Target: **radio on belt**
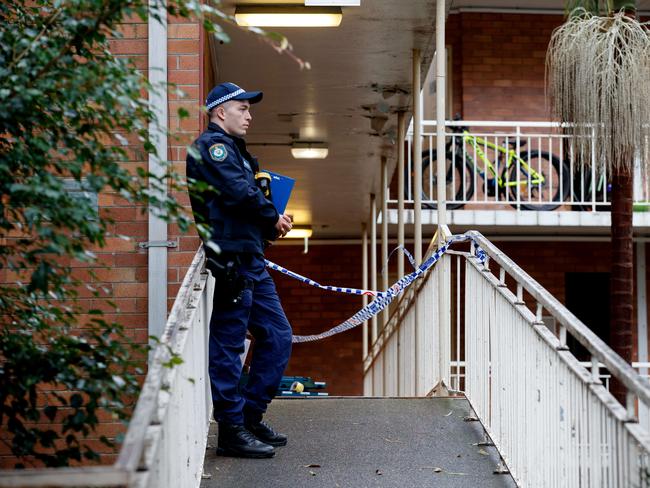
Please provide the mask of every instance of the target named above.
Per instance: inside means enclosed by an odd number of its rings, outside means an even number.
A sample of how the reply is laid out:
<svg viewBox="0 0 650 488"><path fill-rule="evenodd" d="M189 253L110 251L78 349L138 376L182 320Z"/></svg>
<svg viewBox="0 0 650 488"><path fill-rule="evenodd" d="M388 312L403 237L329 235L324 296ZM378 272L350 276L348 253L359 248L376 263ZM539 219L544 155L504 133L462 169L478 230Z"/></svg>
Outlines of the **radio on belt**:
<svg viewBox="0 0 650 488"><path fill-rule="evenodd" d="M267 172L261 171L257 173L256 172L255 177L256 183L264 195L268 200L272 200L271 191L271 175Z"/></svg>

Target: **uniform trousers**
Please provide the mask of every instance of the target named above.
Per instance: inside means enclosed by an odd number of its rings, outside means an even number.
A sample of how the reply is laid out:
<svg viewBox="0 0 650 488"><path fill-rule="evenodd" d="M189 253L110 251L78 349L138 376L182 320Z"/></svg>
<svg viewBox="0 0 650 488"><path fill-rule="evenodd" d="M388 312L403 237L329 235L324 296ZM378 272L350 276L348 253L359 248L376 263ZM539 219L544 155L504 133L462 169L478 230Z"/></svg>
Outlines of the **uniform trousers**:
<svg viewBox="0 0 650 488"><path fill-rule="evenodd" d="M265 268L262 256L254 256L241 264L240 273L247 278L247 285L238 303L233 305L219 300L219 283L215 287L212 315L210 321L209 354L209 372L215 421L240 425L246 422L259 422L275 394L290 357L292 340L292 330L283 310L273 281ZM247 329L253 334L254 340L248 383L240 389L242 367L240 356L244 351Z"/></svg>

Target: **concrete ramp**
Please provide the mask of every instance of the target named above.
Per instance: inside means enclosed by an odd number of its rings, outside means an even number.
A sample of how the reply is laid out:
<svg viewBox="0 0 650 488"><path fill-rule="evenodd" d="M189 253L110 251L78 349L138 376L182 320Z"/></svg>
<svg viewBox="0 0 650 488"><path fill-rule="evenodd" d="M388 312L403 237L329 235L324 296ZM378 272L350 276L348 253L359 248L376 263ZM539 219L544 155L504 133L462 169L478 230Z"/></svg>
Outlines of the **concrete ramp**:
<svg viewBox="0 0 650 488"><path fill-rule="evenodd" d="M364 487L516 487L510 474L493 474L500 460L495 447L479 445L485 441L484 430L479 422L464 421L472 412L469 403L464 398L396 398L331 397L317 398L275 399L266 418L275 429L290 435L287 447L276 448L275 458L263 460L252 460L218 457L215 453L217 428L213 426L208 442L204 472L209 478L202 481L201 488Z"/></svg>

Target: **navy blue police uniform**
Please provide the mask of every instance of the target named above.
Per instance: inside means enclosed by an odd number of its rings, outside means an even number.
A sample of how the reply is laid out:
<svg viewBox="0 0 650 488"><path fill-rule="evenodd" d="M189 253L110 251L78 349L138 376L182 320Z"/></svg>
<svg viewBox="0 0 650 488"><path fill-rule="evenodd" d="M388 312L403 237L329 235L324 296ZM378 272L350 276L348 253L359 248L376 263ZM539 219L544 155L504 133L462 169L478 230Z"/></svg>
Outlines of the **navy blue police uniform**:
<svg viewBox="0 0 650 488"><path fill-rule="evenodd" d="M255 174L259 169L257 160L249 154L244 139L227 134L218 124L210 122L207 128L193 144L201 159L187 155L187 177L196 181L206 183L212 188L189 192L195 220L210 227L210 242L217 245L220 252L215 252L212 245L206 246L207 265L216 280L210 326L209 349L209 373L215 420L222 425L254 425L260 422L279 385L290 356L292 331L281 305L274 283L266 269L263 253L266 241L277 238L276 225L279 215L273 204L256 185ZM208 97L207 108L231 94L226 100L248 99L253 103L262 97L260 92L245 92L235 85L227 83L214 88L221 97ZM240 356L244 352L247 329L255 339L247 384L240 389L239 385L242 370ZM236 96L237 91L243 92L243 96ZM250 96L260 94L257 100Z"/></svg>

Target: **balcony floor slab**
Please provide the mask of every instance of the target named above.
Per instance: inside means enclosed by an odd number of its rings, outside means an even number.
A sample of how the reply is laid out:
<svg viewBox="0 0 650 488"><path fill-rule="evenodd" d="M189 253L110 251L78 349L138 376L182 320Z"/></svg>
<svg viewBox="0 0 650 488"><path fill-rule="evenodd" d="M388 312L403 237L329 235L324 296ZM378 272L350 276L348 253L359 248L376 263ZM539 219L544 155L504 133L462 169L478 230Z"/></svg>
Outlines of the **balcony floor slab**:
<svg viewBox="0 0 650 488"><path fill-rule="evenodd" d="M478 230L485 234L506 233L533 235L609 235L611 219L609 212L573 211L528 211L502 210L466 210L460 209L447 212L447 223L454 232L461 232L469 229ZM650 236L650 212L634 212L633 217L634 233L638 236ZM422 209L422 223L424 227L433 229L437 224L437 211L433 209ZM388 209L388 227L396 226L398 222L398 209ZM414 218L413 209L405 210L405 225L413 224Z"/></svg>

